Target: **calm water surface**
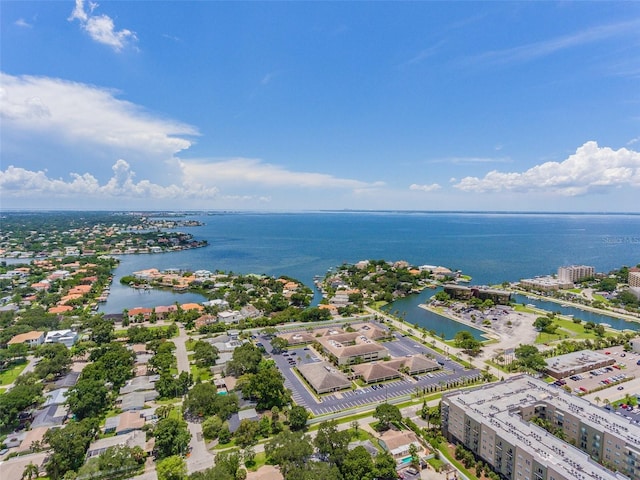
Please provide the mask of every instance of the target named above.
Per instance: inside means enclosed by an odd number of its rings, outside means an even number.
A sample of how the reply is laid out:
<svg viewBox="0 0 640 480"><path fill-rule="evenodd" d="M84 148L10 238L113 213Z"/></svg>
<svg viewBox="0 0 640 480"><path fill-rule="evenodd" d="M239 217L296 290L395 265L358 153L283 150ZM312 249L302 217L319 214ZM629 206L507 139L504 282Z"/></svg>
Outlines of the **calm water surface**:
<svg viewBox="0 0 640 480"><path fill-rule="evenodd" d="M512 214L393 212L369 213L331 212L291 214L254 214L248 213L189 216L203 222L205 226L180 229L210 243L206 248L164 254L123 256L115 274L111 295L100 311L114 314L137 306L165 305L204 300L198 295L156 291L143 293L119 285L120 277L145 268L179 268L187 270L203 269L291 276L311 286L314 275L324 275L328 269L346 262L351 263L366 259L405 260L416 265L433 264L461 270L473 277L473 284L493 284L538 275L554 273L560 265L583 264L595 266L597 271L608 271L624 265L640 264L640 215ZM407 302L423 303L424 299L413 298ZM415 310L407 304L406 312Z"/></svg>

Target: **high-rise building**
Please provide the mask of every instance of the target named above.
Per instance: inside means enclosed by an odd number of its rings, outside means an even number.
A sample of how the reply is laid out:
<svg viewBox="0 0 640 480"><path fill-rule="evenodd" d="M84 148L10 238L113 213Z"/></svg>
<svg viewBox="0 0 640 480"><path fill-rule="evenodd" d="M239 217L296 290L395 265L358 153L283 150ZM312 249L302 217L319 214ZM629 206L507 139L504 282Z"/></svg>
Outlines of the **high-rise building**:
<svg viewBox="0 0 640 480"><path fill-rule="evenodd" d="M600 408L581 398L527 375L519 375L508 380L468 390L461 390L445 394L442 400L442 432L448 440L463 445L508 480L573 480L577 479L620 480L626 477L633 480L640 480L640 426L622 417ZM534 418L539 422L561 433L555 436L534 422Z"/></svg>
<svg viewBox="0 0 640 480"><path fill-rule="evenodd" d="M573 265L567 266L559 267L557 276L559 280L567 281L574 283L587 278L595 276L595 269L593 266L579 265Z"/></svg>
<svg viewBox="0 0 640 480"><path fill-rule="evenodd" d="M640 287L640 268L636 267L634 267L629 269L628 279L628 283L630 287Z"/></svg>

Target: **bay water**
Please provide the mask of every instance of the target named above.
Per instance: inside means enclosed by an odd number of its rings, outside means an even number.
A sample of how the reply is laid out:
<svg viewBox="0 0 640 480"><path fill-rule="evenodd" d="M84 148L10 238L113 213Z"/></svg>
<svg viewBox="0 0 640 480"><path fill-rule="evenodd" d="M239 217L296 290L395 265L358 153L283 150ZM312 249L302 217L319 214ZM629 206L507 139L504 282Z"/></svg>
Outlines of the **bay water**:
<svg viewBox="0 0 640 480"><path fill-rule="evenodd" d="M486 285L555 273L559 266L575 264L593 265L598 272L607 272L623 265L632 266L640 263L640 215L623 214L474 213L406 212L344 212L272 213L199 213L186 217L203 222L203 226L180 229L210 243L207 247L170 253L121 256L108 301L99 308L104 313L119 313L126 308L203 301L200 295L152 290L147 293L118 284L121 277L146 268L220 271L291 276L311 286L315 275L324 276L328 270L346 262L351 263L366 259L405 260L414 265L441 265L471 276L473 285ZM410 300L422 303L425 299Z"/></svg>

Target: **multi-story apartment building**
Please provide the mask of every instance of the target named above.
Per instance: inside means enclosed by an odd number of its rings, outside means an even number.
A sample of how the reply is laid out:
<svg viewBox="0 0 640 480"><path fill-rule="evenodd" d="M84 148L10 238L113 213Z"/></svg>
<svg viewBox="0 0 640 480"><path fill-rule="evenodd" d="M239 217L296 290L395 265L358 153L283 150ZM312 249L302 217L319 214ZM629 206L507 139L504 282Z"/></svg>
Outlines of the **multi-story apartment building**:
<svg viewBox="0 0 640 480"><path fill-rule="evenodd" d="M558 279L564 281L574 283L582 280L586 278L593 277L595 274L595 267L591 266L579 265L573 265L560 267L559 266L557 275Z"/></svg>
<svg viewBox="0 0 640 480"><path fill-rule="evenodd" d="M446 394L442 400L442 431L449 441L462 444L489 465L504 478L510 480L620 480L625 479L640 480L640 426L551 385L526 375L521 375L505 381L469 390L462 390ZM534 418L559 433L555 435L534 423Z"/></svg>
<svg viewBox="0 0 640 480"><path fill-rule="evenodd" d="M628 283L630 287L640 287L640 268L636 267L633 267L629 269L628 278Z"/></svg>

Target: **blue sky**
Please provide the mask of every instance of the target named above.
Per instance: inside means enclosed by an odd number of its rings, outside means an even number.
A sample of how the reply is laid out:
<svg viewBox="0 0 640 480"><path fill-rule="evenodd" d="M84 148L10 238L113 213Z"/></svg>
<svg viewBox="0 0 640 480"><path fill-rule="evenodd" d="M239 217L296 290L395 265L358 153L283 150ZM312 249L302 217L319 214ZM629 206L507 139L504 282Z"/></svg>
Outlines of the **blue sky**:
<svg viewBox="0 0 640 480"><path fill-rule="evenodd" d="M1 130L0 198L1 208L306 210L323 209L503 210L538 211L640 211L640 2L170 2L51 2L1 1L0 6Z"/></svg>

